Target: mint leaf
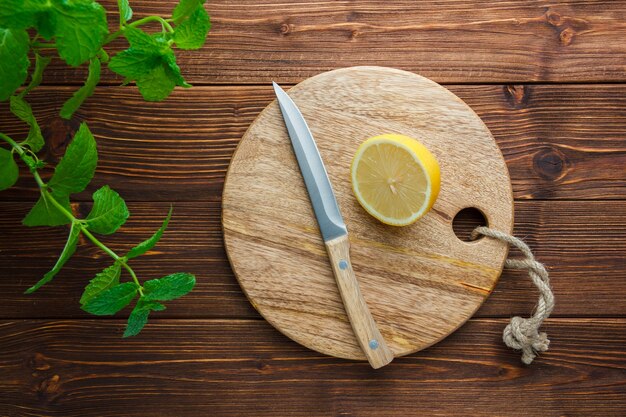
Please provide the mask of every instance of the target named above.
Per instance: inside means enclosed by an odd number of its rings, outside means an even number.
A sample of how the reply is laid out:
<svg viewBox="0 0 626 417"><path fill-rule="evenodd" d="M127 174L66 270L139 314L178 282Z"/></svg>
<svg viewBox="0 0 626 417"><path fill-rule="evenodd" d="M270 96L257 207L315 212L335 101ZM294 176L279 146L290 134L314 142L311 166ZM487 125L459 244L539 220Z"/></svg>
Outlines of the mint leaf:
<svg viewBox="0 0 626 417"><path fill-rule="evenodd" d="M82 191L88 184L93 176L97 162L97 154L95 141L86 124L82 123L73 140L67 148L65 155L56 167L55 172L48 185L52 190L51 196L67 211L71 212L69 201L69 194ZM55 226L69 223L67 217L52 202L47 191L43 191L40 198L25 218L23 224L29 226Z"/></svg>
<svg viewBox="0 0 626 417"><path fill-rule="evenodd" d="M174 37L173 39L178 47L185 50L192 50L201 48L204 44L209 30L211 26L210 19L208 14L202 5L199 5L192 14L188 18L184 20L175 28Z"/></svg>
<svg viewBox="0 0 626 417"><path fill-rule="evenodd" d="M14 159L11 151L4 148L0 148L0 191L9 188L14 185L18 178L19 174L19 170L17 165Z"/></svg>
<svg viewBox="0 0 626 417"><path fill-rule="evenodd" d="M129 4L129 0L118 0L118 5L120 16L120 20L122 23L126 23L127 21L131 20L133 13L133 12Z"/></svg>
<svg viewBox="0 0 626 417"><path fill-rule="evenodd" d="M161 101L168 97L174 89L176 82L172 79L170 77L163 66L158 66L139 77L135 80L140 93L146 101Z"/></svg>
<svg viewBox="0 0 626 417"><path fill-rule="evenodd" d="M88 77L84 85L79 90L74 93L72 97L65 102L60 112L60 116L65 119L70 119L74 113L82 104L86 99L92 95L100 79L101 69L101 61L96 57L94 57L90 60Z"/></svg>
<svg viewBox="0 0 626 417"><path fill-rule="evenodd" d="M57 49L60 57L70 65L77 66L94 56L100 49L108 33L108 28L106 20L106 12L100 4L91 0L3 0L0 4L0 26L16 29L26 29L34 26L42 37L46 39L56 38Z"/></svg>
<svg viewBox="0 0 626 417"><path fill-rule="evenodd" d="M149 72L160 64L160 57L155 55L139 53L132 49L125 50L112 57L109 63L109 67L112 71L124 76L132 80L134 80Z"/></svg>
<svg viewBox="0 0 626 417"><path fill-rule="evenodd" d="M160 54L159 50L159 44L156 39L152 37L148 34L140 29L130 26L124 27L124 35L127 39L133 51L137 52L137 51L141 52L152 53L158 55Z"/></svg>
<svg viewBox="0 0 626 417"><path fill-rule="evenodd" d="M24 143L30 147L33 152L38 152L43 146L45 142L38 124L33 114L31 106L23 99L21 95L16 96L11 96L10 101L10 111L23 121L27 123L30 127L28 136Z"/></svg>
<svg viewBox="0 0 626 417"><path fill-rule="evenodd" d="M150 311L150 308L140 308L137 305L131 312L127 322L127 326L123 335L124 338L137 335L143 328L147 322Z"/></svg>
<svg viewBox="0 0 626 417"><path fill-rule="evenodd" d="M29 212L22 222L26 226L57 226L71 223L70 221L49 199L49 195L47 191L42 191L40 198ZM67 211L71 213L71 209L69 201L69 196L63 192L53 191L51 194L54 199Z"/></svg>
<svg viewBox="0 0 626 417"><path fill-rule="evenodd" d="M43 72L48 65L51 61L51 57L44 57L38 54L35 54L35 69L31 75L31 80L28 86L23 90L18 95L23 98L26 94L36 87L41 83L43 76Z"/></svg>
<svg viewBox="0 0 626 417"><path fill-rule="evenodd" d="M90 231L105 235L114 233L120 226L124 224L129 216L129 212L125 203L118 193L114 191L105 185L93 194L94 204L91 211L85 220L85 224Z"/></svg>
<svg viewBox="0 0 626 417"><path fill-rule="evenodd" d="M186 294L192 290L195 284L195 276L188 273L175 273L162 278L146 281L143 286L144 288L144 295L146 300L164 301L176 299Z"/></svg>
<svg viewBox="0 0 626 417"><path fill-rule="evenodd" d="M179 4L175 8L172 14L172 18L177 25L193 13L198 7L205 3L205 0L180 0Z"/></svg>
<svg viewBox="0 0 626 417"><path fill-rule="evenodd" d="M45 284L52 280L54 277L61 269L67 261L74 253L76 249L79 235L81 230L79 226L73 222L64 248L60 256L52 270L45 274L43 278L33 286L26 290L25 293L29 294L35 291Z"/></svg>
<svg viewBox="0 0 626 417"><path fill-rule="evenodd" d="M55 22L55 28L54 32L59 55L68 65L77 66L95 56L101 48L108 33L108 28L105 9L98 2L86 0L54 0L53 18Z"/></svg>
<svg viewBox="0 0 626 417"><path fill-rule="evenodd" d="M148 101L159 101L165 99L173 90L176 85L189 87L182 76L180 69L176 63L176 59L166 38L161 35L151 36L136 28L126 27L124 33L130 44L130 48L115 55L109 62L109 69L125 77L124 83L135 81L144 99Z"/></svg>
<svg viewBox="0 0 626 417"><path fill-rule="evenodd" d="M27 72L30 62L28 58L29 44L29 38L27 32L22 29L6 29L0 28L0 102L8 99L15 91L19 87L24 83L27 77Z"/></svg>
<svg viewBox="0 0 626 417"><path fill-rule="evenodd" d="M66 194L77 193L83 191L92 179L97 163L97 156L96 143L94 138L86 124L82 123L78 131L69 145L64 156L56 167L55 172L48 184L54 191Z"/></svg>
<svg viewBox="0 0 626 417"><path fill-rule="evenodd" d="M113 315L128 305L133 299L137 293L138 289L137 285L133 282L127 282L112 287L102 292L83 305L81 308L87 312L96 315Z"/></svg>
<svg viewBox="0 0 626 417"><path fill-rule="evenodd" d="M150 311L160 311L166 309L163 304L153 301L147 301L144 297L140 297L135 307L130 314L123 337L128 337L137 335L140 332L147 322Z"/></svg>
<svg viewBox="0 0 626 417"><path fill-rule="evenodd" d="M180 68L176 62L176 58L173 52L170 50L169 52L164 54L162 58L165 64L166 72L169 78L173 80L179 86L186 88L190 88L192 86L186 82L182 76Z"/></svg>
<svg viewBox="0 0 626 417"><path fill-rule="evenodd" d="M125 257L129 259L135 258L144 254L155 246L158 242L162 236L169 223L173 210L171 206L167 216L164 220L160 228L148 239L142 242L133 248L127 253Z"/></svg>
<svg viewBox="0 0 626 417"><path fill-rule="evenodd" d="M83 305L87 303L104 291L119 284L119 280L121 273L121 264L117 262L97 274L85 288L80 300L80 304Z"/></svg>
<svg viewBox="0 0 626 417"><path fill-rule="evenodd" d="M35 23L35 13L40 7L40 1L34 0L2 0L0 3L0 26L5 28L20 29L25 29L34 25Z"/></svg>

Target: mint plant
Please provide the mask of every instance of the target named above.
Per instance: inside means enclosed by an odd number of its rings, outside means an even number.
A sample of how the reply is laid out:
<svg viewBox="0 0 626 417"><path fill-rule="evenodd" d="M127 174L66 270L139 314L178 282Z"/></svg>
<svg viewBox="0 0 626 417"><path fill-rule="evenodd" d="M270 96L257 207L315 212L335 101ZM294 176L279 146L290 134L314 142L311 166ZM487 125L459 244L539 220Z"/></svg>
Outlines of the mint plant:
<svg viewBox="0 0 626 417"><path fill-rule="evenodd" d="M128 261L150 251L161 238L171 218L172 208L158 231L125 254L120 256L95 236L114 234L128 220L129 212L123 198L107 185L94 192L91 212L84 218L75 217L70 206L70 195L84 191L93 178L97 163L96 142L86 123L82 123L49 181L45 182L38 171L47 164L37 156L45 144L39 125L25 97L41 83L45 68L56 55L70 66L78 66L88 63L88 76L85 82L61 108L60 117L69 119L85 100L92 95L99 81L103 62L112 71L124 77L124 85L134 81L146 101L158 101L166 99L176 86L191 87L183 78L172 47L191 50L203 47L210 25L209 17L203 6L205 0L180 0L169 18L150 16L135 20L128 0L118 0L120 21L118 31L109 33L105 9L97 2L92 0L3 0L0 4L0 101L10 100L10 111L30 127L26 138L14 139L0 132L0 140L9 146L0 148L0 191L11 187L18 179L19 171L16 159L22 160L39 187L39 199L23 220L25 226L69 226L69 235L59 258L50 271L25 292L30 294L50 282L74 253L81 234L112 258L112 264L99 273L88 283L80 300L81 309L95 315L113 315L135 301L123 337L137 335L147 322L150 312L165 310L164 302L178 298L190 292L195 284L195 277L188 273L176 273L141 283ZM110 58L104 47L119 37L125 37L130 47ZM147 33L139 27L152 22L159 22L161 30L155 33ZM33 59L34 64L28 85L23 86L26 81ZM130 280L121 283L122 271L130 275Z"/></svg>

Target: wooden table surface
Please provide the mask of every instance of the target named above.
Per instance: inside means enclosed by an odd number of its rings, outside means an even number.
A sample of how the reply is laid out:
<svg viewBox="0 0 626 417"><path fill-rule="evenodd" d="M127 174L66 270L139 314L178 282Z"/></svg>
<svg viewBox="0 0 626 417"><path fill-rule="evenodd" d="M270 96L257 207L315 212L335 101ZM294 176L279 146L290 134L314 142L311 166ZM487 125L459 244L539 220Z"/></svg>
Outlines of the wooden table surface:
<svg viewBox="0 0 626 417"><path fill-rule="evenodd" d="M181 54L180 64L193 89L176 92L163 103L144 103L135 87L119 87L120 80L108 72L95 92L69 124L57 118L60 105L82 83L86 68L72 69L55 60L30 100L48 138L50 162L63 153L69 132L85 119L97 138L100 160L95 180L85 193L77 195L76 212L88 213L91 192L107 183L126 198L132 217L119 233L104 240L121 253L153 232L173 202L175 216L157 249L133 264L145 280L183 269L197 275L198 283L193 293L168 305L167 311L156 313L139 337L121 339L127 311L113 318L93 318L80 310L78 300L86 282L107 264L106 256L85 242L52 284L29 296L22 293L55 262L67 231L63 228L26 228L19 223L36 198L35 183L24 174L16 187L0 194L0 416L343 416L483 415L488 416L624 416L626 407L626 1L446 1L210 0L206 6L214 23L205 48ZM353 65L386 65L417 72L442 84L466 101L490 127L508 163L516 202L515 234L525 239L549 269L558 305L545 327L553 344L529 367L522 365L519 354L503 346L500 333L511 315L531 312L537 293L522 272L506 270L492 296L468 323L441 343L374 372L368 364L327 357L299 346L275 330L254 311L238 286L225 255L220 224L220 200L225 173L235 147L252 120L273 98L270 80L288 86L320 72ZM136 16L170 13L175 1L132 1ZM4 102L0 114L0 131L18 137L26 132L23 124L10 115ZM108 9L116 9L114 0L105 0Z"/></svg>

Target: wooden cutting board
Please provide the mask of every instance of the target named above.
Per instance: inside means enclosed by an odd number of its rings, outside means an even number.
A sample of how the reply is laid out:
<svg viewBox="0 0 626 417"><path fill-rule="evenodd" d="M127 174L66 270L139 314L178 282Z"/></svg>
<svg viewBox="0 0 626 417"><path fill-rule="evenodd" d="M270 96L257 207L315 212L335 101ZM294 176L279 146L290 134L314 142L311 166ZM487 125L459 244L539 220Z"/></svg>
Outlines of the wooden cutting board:
<svg viewBox="0 0 626 417"><path fill-rule="evenodd" d="M439 341L459 327L474 314L495 286L508 251L506 245L486 238L470 243L461 241L453 232L452 221L459 211L468 207L479 208L491 227L511 234L513 225L513 198L508 172L501 153L487 127L465 103L442 86L413 73L382 67L353 67L324 73L302 82L288 91L307 121L321 153L349 232L353 265L365 299L384 337L396 356L412 353ZM278 105L274 100L255 120L240 142L228 170L223 195L223 229L226 248L235 275L253 306L277 329L298 343L322 353L343 358L364 360L344 310L327 255ZM383 225L364 211L353 196L350 181L350 162L357 148L366 138L384 133L399 133L419 139L438 159L441 169L441 191L433 209L414 225L401 228Z"/></svg>

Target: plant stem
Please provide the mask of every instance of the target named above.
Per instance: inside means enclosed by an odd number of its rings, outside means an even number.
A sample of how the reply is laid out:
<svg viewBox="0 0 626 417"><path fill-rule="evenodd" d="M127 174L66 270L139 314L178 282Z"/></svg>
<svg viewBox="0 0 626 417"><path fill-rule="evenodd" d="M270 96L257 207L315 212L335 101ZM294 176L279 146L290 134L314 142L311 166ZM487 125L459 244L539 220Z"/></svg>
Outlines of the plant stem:
<svg viewBox="0 0 626 417"><path fill-rule="evenodd" d="M25 152L20 145L11 138L8 136L2 133L0 133L0 138L1 138L12 146L12 148L16 150L20 156L24 154Z"/></svg>
<svg viewBox="0 0 626 417"><path fill-rule="evenodd" d="M167 20L159 16L149 16L144 18L128 24L127 23L126 27L131 27L135 28L141 25L151 22L159 22L170 32L174 32L173 28ZM104 46L109 43L123 34L125 27L122 27L121 29L109 35L105 40L102 46Z"/></svg>
<svg viewBox="0 0 626 417"><path fill-rule="evenodd" d="M44 183L36 168L31 167L27 159L28 155L21 145L20 145L7 135L0 133L0 138L10 144L27 166L29 166L31 172L40 189L43 198L53 205L72 223L77 225L85 236L94 244L118 262L128 271L138 288L140 295L143 295L143 289L134 271L127 263L126 259L118 255L112 250L105 245L90 232L84 224L54 198L46 183Z"/></svg>
<svg viewBox="0 0 626 417"><path fill-rule="evenodd" d="M116 261L120 263L130 274L133 279L139 290L140 295L143 295L143 290L137 277L133 269L129 266L124 258L120 257L114 252L97 239L83 224L80 224L81 229L85 236L91 240L95 245L108 254Z"/></svg>

